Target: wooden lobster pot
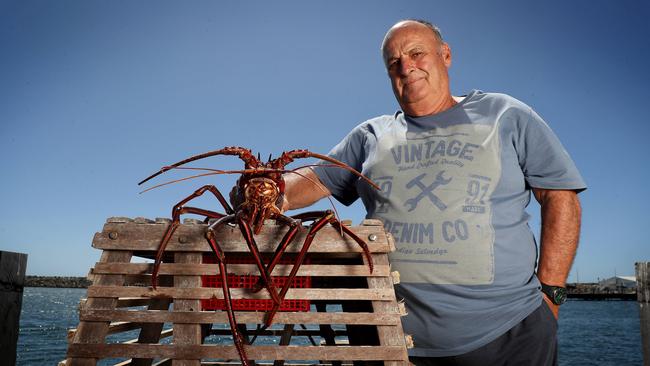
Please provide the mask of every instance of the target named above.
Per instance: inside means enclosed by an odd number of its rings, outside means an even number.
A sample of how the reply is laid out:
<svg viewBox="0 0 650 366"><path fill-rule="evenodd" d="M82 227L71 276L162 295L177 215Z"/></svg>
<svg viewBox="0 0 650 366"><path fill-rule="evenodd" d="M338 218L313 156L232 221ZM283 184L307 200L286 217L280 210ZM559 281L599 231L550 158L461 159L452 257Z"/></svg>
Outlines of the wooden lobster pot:
<svg viewBox="0 0 650 366"><path fill-rule="evenodd" d="M93 247L102 250L101 259L90 271L89 277L93 282L80 306L78 328L70 331L67 359L59 365L94 365L102 358L115 365L195 365L239 363L225 311L202 310L202 300L223 298L222 289L202 287L202 276L218 274L217 264L202 264L203 254L212 255L204 235L207 226L198 220L186 219L173 236L167 248L165 261L160 268L159 287L155 290L150 286L152 266L151 261L141 260L153 258L169 220L110 218L93 240ZM246 348L249 359L262 363L285 364L377 364L408 365L407 344L399 317L405 312L396 300L393 287L397 275L390 272L387 253L395 249L392 240L378 220L365 220L361 226L349 227L369 244L375 268L371 275L356 243L329 226L318 233L309 251L309 263L300 267L298 276L310 276L310 288L291 288L285 299L309 300L308 311L291 311L277 313L272 327L260 333L258 339ZM239 230L233 227L226 227L216 234L226 255L250 255ZM268 221L256 240L261 252L272 253L287 228ZM263 321L265 311L237 311L236 316L240 329L252 335ZM255 293L245 289L231 289L233 299L270 299L265 289ZM253 264L228 264L228 272L239 275L260 273ZM300 251L307 229L303 228L286 252L293 253ZM277 265L271 276L288 275L292 264Z"/></svg>

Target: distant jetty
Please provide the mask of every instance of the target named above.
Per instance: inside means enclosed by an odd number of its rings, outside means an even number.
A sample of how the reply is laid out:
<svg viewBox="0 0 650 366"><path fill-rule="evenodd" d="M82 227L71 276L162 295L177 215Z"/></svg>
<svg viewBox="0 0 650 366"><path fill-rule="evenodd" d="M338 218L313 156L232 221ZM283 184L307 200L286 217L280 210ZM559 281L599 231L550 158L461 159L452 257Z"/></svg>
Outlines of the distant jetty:
<svg viewBox="0 0 650 366"><path fill-rule="evenodd" d="M629 300L627 301L637 300L636 288L629 288L617 287L609 288L597 283L567 283L567 294L569 299L584 300Z"/></svg>
<svg viewBox="0 0 650 366"><path fill-rule="evenodd" d="M25 277L25 282L24 287L42 287L65 288L85 288L89 287L93 283L85 277L71 277L49 276L29 276L29 275Z"/></svg>

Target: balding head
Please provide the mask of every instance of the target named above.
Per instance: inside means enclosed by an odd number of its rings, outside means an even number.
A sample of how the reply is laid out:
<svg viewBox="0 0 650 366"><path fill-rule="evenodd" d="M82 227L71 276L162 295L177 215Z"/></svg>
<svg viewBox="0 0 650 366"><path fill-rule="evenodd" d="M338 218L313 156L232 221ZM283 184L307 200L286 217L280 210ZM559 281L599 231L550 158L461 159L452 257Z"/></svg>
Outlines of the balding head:
<svg viewBox="0 0 650 366"><path fill-rule="evenodd" d="M404 19L394 24L387 32L382 42L381 49L383 53L386 42L396 28L397 29L402 28L408 26L416 26L414 27L422 26L428 28L432 33L438 42L442 44L444 42L439 28L431 23L425 20L417 19Z"/></svg>
<svg viewBox="0 0 650 366"><path fill-rule="evenodd" d="M451 52L449 46L443 42L438 29L430 23L416 20L405 20L397 23L387 32L382 45L382 52L387 71L397 100L405 113L412 116L420 116L437 113L450 107L454 102L449 89L449 82L448 69L451 64Z"/></svg>

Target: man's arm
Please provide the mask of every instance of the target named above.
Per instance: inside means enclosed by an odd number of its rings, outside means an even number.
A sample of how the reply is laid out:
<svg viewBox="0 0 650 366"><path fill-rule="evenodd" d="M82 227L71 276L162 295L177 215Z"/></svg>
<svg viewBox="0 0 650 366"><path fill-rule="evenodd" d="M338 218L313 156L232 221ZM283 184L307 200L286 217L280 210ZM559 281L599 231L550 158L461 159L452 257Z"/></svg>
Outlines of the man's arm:
<svg viewBox="0 0 650 366"><path fill-rule="evenodd" d="M318 177L311 168L308 167L297 170L298 174L294 173L288 173L283 175L285 182L285 190L282 211L301 208L309 206L321 199L331 194L329 190L323 185Z"/></svg>
<svg viewBox="0 0 650 366"><path fill-rule="evenodd" d="M580 230L581 216L581 206L576 192L571 190L553 190L534 188L533 192L535 197L540 204L542 220L540 254L537 272L538 279L545 284L564 287L577 249ZM545 295L544 298L557 318L559 307L551 302Z"/></svg>

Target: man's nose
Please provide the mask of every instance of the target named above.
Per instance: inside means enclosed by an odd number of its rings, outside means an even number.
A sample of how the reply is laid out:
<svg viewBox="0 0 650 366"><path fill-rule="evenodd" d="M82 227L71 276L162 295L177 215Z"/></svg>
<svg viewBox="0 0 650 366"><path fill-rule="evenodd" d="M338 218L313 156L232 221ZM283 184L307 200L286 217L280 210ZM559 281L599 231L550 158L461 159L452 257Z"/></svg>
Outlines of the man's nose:
<svg viewBox="0 0 650 366"><path fill-rule="evenodd" d="M414 68L414 65L412 60L408 58L404 57L402 57L399 64L400 66L399 70L401 75L407 76Z"/></svg>

